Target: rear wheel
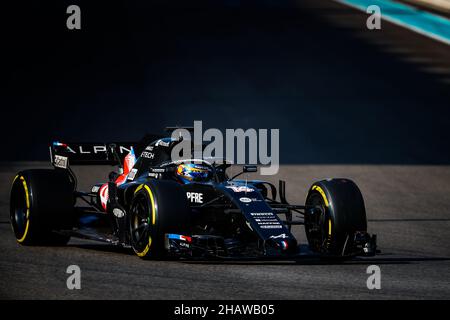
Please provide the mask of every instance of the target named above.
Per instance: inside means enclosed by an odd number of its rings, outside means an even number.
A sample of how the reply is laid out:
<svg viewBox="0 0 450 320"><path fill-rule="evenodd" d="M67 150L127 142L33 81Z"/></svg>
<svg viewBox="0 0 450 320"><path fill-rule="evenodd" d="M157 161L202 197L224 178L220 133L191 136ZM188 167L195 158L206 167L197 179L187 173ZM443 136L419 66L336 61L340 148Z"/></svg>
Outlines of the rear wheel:
<svg viewBox="0 0 450 320"><path fill-rule="evenodd" d="M305 205L312 209L307 210L305 216L305 229L307 238L311 249L315 252L327 257L344 257L349 254L353 245L354 237L357 232L366 232L367 228L366 213L363 198L359 189L353 181L346 179L331 179L319 181L313 184L308 193Z"/></svg>
<svg viewBox="0 0 450 320"><path fill-rule="evenodd" d="M129 212L129 224L131 245L135 253L141 258L156 257L162 257L164 254L164 238L166 233L185 233L189 230L190 220L190 210L184 189L177 182L169 181L160 180L156 181L150 181L136 188Z"/></svg>
<svg viewBox="0 0 450 320"><path fill-rule="evenodd" d="M63 229L69 229L72 227L74 198L73 191L74 186L68 175L65 171L41 169L29 170L20 172L15 178L12 185L10 197L10 219L17 242L23 245L64 245L69 241L70 237L61 235L54 232Z"/></svg>

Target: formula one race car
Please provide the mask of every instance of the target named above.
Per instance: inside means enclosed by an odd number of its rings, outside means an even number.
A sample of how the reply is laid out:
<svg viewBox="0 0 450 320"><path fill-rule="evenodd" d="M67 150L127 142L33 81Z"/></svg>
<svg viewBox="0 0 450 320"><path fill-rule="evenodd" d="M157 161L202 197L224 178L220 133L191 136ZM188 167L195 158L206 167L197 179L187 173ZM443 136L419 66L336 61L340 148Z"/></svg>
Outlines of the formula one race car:
<svg viewBox="0 0 450 320"><path fill-rule="evenodd" d="M304 205L288 204L285 195L285 182L280 180L278 190L273 184L258 180L236 180L241 173L257 172L257 166L245 165L240 173L232 177L228 176L227 170L232 164L215 159L197 159L171 160L171 149L184 139L170 137L146 136L140 143L82 144L66 144L55 141L50 148L53 169L36 169L19 172L13 181L10 202L10 218L17 241L24 245L65 245L71 236L103 241L116 245L132 248L139 257L230 258L292 258L301 254L297 241L291 232L291 225L304 225L310 251L322 257L340 257L346 258L362 255L370 256L376 254L376 235L368 235L364 202L360 191L353 181L346 179L328 179L314 183L310 188ZM118 166L118 172L110 172L108 182L95 185L87 192L77 190L77 179L69 164L109 164Z"/></svg>

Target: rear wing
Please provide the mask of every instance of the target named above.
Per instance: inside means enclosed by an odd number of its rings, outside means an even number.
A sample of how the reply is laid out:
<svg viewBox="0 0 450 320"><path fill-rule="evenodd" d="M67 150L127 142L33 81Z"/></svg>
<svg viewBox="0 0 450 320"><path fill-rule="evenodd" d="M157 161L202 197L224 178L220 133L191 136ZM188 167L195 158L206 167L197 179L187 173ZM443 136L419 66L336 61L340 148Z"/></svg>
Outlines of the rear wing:
<svg viewBox="0 0 450 320"><path fill-rule="evenodd" d="M119 165L118 161L123 162L125 158L133 149L136 155L140 155L147 145L154 141L163 137L160 135L149 134L139 141L135 142L126 142L90 143L64 142L55 141L51 143L49 148L50 152L51 163L56 167L66 169L69 165Z"/></svg>
<svg viewBox="0 0 450 320"><path fill-rule="evenodd" d="M70 161L70 165L112 165L119 164L110 147L114 144L117 153L121 161L122 161L129 152L135 147L133 143L126 142L116 143L71 143L53 142L50 146L50 155L52 163L54 166L66 169Z"/></svg>

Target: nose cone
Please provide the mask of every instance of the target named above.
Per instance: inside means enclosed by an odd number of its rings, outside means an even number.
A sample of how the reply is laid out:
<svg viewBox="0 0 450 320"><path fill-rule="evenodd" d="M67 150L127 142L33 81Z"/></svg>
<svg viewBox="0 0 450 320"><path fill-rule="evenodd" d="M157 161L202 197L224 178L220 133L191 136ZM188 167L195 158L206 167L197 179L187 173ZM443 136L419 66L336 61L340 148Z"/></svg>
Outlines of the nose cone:
<svg viewBox="0 0 450 320"><path fill-rule="evenodd" d="M279 244L282 250L285 251L288 249L289 245L287 241L285 240L281 240Z"/></svg>
<svg viewBox="0 0 450 320"><path fill-rule="evenodd" d="M297 253L297 242L296 240L291 238L292 239L273 239L272 245L271 246L276 253L279 254L293 254Z"/></svg>

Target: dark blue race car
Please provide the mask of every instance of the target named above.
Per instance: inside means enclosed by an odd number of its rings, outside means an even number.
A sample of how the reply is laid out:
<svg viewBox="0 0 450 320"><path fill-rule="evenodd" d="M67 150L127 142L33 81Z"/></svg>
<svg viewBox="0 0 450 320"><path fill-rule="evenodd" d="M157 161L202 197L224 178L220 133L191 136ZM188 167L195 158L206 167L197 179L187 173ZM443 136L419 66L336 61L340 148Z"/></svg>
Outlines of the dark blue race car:
<svg viewBox="0 0 450 320"><path fill-rule="evenodd" d="M346 179L329 179L312 183L304 205L289 204L285 196L285 182L280 180L278 188L269 182L258 180L237 180L239 174L258 171L256 166L243 166L242 172L230 178L227 171L231 164L217 159L185 159L175 161L171 159L171 149L183 140L170 137L148 136L138 143L84 144L69 144L54 142L50 147L53 169L36 169L19 172L11 185L10 218L18 242L23 245L66 244L72 236L107 242L115 245L132 248L139 257L228 258L294 258L302 254L313 254L331 258L349 258L359 255L374 255L376 251L376 236L368 234L364 202L360 191L353 181ZM119 169L110 173L107 182L95 185L88 191L77 191L77 179L69 164L114 164ZM291 232L292 225L304 225L309 247L304 253L301 249L298 242Z"/></svg>

